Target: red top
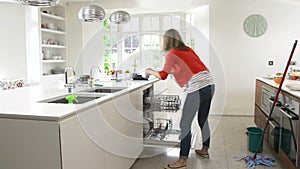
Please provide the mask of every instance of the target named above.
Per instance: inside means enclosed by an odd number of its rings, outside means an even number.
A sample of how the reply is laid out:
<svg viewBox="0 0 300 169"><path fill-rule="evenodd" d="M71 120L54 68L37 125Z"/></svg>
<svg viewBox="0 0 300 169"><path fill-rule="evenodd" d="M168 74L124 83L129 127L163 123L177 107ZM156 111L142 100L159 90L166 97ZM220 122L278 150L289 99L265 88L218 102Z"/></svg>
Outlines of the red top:
<svg viewBox="0 0 300 169"><path fill-rule="evenodd" d="M166 57L166 62L162 71L159 72L160 76L162 80L166 79L171 70L173 71L173 74L177 83L182 87L188 82L193 75L203 71L209 70L207 68L197 55L192 49L188 47L188 50L180 50L174 49L170 50Z"/></svg>

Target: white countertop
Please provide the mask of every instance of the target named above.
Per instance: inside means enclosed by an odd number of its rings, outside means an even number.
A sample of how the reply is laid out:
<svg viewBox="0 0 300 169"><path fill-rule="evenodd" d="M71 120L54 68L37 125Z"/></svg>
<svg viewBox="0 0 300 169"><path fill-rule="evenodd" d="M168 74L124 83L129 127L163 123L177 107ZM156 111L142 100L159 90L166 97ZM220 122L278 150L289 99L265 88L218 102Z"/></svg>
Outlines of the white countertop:
<svg viewBox="0 0 300 169"><path fill-rule="evenodd" d="M48 85L45 84L19 88L11 90L6 90L0 91L0 118L10 118L27 119L38 120L53 121L57 121L93 106L112 98L112 96L120 95L143 86L156 82L159 79L153 78L147 81L143 80L138 81L116 82L100 82L103 86L122 87L129 87L127 89L114 93L99 98L94 101L87 102L82 104L65 104L45 103L41 103L40 101L63 95L68 94L67 89L60 83ZM77 93L80 91L88 89L88 87L76 87L73 93Z"/></svg>
<svg viewBox="0 0 300 169"><path fill-rule="evenodd" d="M285 79L282 86L281 90L286 92L298 98L300 98L300 91L296 90L298 91L294 90L290 90L290 89L286 87L286 84L296 83L300 83L300 81L291 80L287 79ZM270 85L278 89L279 88L279 84L276 84L273 79L263 78L265 77L261 77L257 78L257 79Z"/></svg>

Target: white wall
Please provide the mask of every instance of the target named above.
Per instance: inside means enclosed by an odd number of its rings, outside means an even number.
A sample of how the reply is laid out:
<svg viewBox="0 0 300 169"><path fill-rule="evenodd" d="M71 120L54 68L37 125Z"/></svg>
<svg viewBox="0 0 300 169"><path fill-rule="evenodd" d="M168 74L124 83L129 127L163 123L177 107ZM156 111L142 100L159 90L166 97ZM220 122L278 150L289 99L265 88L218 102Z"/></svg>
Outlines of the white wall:
<svg viewBox="0 0 300 169"><path fill-rule="evenodd" d="M76 70L75 70L77 74L82 71L82 66L81 68L78 64L77 67L76 64L81 62L80 58L79 57L83 45L82 34L82 24L80 20L78 18L78 13L80 9L84 4L78 3L70 3L69 5L68 3L67 14L68 18L67 21L68 41L67 40L68 48L68 65L74 67L76 66Z"/></svg>
<svg viewBox="0 0 300 169"><path fill-rule="evenodd" d="M27 73L27 83L31 85L39 83L41 80L41 72L42 68L41 61L42 61L41 54L41 50L40 41L41 43L40 24L41 22L39 18L39 8L38 8L31 6L25 6L25 28L26 36L25 34L26 43Z"/></svg>
<svg viewBox="0 0 300 169"><path fill-rule="evenodd" d="M231 0L210 0L210 40L216 50L218 56L225 74L225 80L226 96L224 114L243 115L253 115L254 111L255 78L261 76L278 72L283 72L287 61L291 51L294 40L300 37L300 23L298 23L300 12L300 2L293 0ZM268 23L268 27L267 31L262 37L256 38L249 38L243 31L243 23L245 18L251 14L257 14L264 15ZM297 60L298 67L300 63L300 50L298 44L293 60ZM274 66L268 66L268 60L274 60ZM217 69L213 62L211 66Z"/></svg>
<svg viewBox="0 0 300 169"><path fill-rule="evenodd" d="M26 56L25 39L25 10L24 6L17 3L10 3L0 2L0 34L0 80L5 79L27 78Z"/></svg>

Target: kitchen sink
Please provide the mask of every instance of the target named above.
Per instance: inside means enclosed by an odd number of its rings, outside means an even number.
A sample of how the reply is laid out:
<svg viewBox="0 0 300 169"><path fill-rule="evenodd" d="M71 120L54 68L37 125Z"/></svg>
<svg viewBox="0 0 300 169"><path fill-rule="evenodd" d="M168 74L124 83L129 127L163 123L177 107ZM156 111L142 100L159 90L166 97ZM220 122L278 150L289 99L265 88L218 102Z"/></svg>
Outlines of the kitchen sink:
<svg viewBox="0 0 300 169"><path fill-rule="evenodd" d="M97 93L113 93L126 89L126 86L125 88L123 87L98 87L94 88L82 91L82 92Z"/></svg>
<svg viewBox="0 0 300 169"><path fill-rule="evenodd" d="M98 95L92 94L89 95L85 94L69 94L72 95L73 95L77 96L76 100L73 101L73 104L81 104L97 99L102 97L106 95L102 94L103 95L96 94ZM62 95L63 96L60 96L48 99L41 101L38 102L45 103L49 103L64 104L68 104L68 99L67 101L66 97L70 95Z"/></svg>

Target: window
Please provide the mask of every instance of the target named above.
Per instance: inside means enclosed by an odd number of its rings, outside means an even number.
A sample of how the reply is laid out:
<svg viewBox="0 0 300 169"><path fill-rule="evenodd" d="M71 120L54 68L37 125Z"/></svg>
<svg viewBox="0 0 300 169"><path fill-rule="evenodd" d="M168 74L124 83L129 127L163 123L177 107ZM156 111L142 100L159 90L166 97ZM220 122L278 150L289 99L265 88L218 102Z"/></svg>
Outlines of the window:
<svg viewBox="0 0 300 169"><path fill-rule="evenodd" d="M106 24L107 30L104 37L105 49L105 54L104 61L106 69L111 69L112 63L115 63L117 68L124 70L130 70L132 73L135 69L138 71L143 71L145 68L150 67L159 68L163 67L164 59L164 53L161 49L162 44L162 36L167 29L173 28L181 31L181 23L180 15L172 15L154 14L149 15L138 15L132 16L130 21L127 24L121 25L110 24L107 20ZM183 32L182 36L188 42L187 45L191 45L192 41L193 41L189 32ZM136 64L136 67L132 66Z"/></svg>
<svg viewBox="0 0 300 169"><path fill-rule="evenodd" d="M161 40L161 36L159 35L154 35L148 34L142 36L142 40L141 49L142 47L141 56L142 56L141 59L142 59L141 66L145 68L148 67L156 67L156 68L161 66L160 61L161 53L161 43L160 45Z"/></svg>
<svg viewBox="0 0 300 169"><path fill-rule="evenodd" d="M123 41L122 39L122 61L124 61L126 59L138 49L139 49L140 43L139 36L137 35L126 35L124 39Z"/></svg>
<svg viewBox="0 0 300 169"><path fill-rule="evenodd" d="M181 30L181 24L180 26L181 20L182 19L178 16L164 16L162 17L163 19L162 30L166 31L167 30L172 28L177 30Z"/></svg>
<svg viewBox="0 0 300 169"><path fill-rule="evenodd" d="M104 71L107 72L112 68L112 63L118 64L118 56L117 39L118 41L117 35L113 35L114 34L110 35L104 35Z"/></svg>
<svg viewBox="0 0 300 169"><path fill-rule="evenodd" d="M142 31L159 31L159 27L160 25L159 23L160 19L159 21L159 16L146 16L142 17Z"/></svg>

